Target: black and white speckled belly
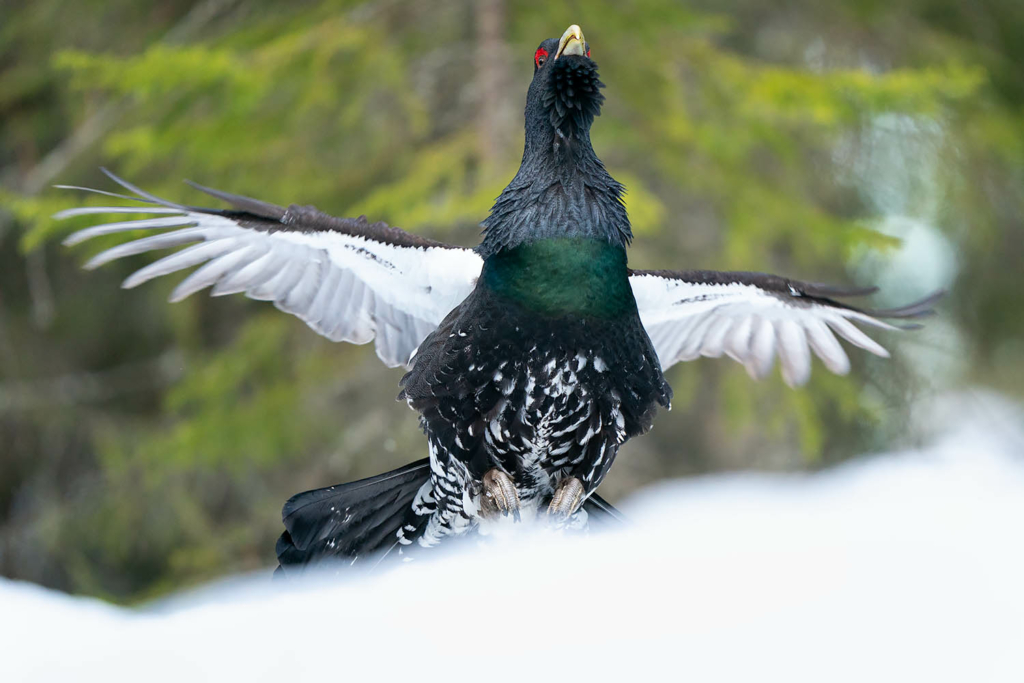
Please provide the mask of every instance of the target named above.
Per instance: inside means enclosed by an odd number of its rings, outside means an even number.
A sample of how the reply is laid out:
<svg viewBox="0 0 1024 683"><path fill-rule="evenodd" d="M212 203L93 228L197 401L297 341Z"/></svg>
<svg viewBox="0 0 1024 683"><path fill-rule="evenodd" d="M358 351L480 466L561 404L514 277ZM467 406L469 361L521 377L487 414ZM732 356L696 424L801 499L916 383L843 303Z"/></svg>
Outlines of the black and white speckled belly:
<svg viewBox="0 0 1024 683"><path fill-rule="evenodd" d="M657 404L667 405L670 393L638 316L607 321L579 319L567 316L555 319L538 317L480 288L420 346L413 369L403 380L403 398L423 416L421 422L431 444L434 502L438 510L451 512L440 524L462 525L475 517L482 476L491 468L499 468L514 478L524 510L545 507L558 483L567 476L578 477L590 493L605 476L621 442L649 428Z"/></svg>
<svg viewBox="0 0 1024 683"><path fill-rule="evenodd" d="M500 395L484 421L484 444L498 466L514 477L523 507L546 504L562 477L575 476L581 479L589 491L599 482L616 449L627 438L619 391L608 382L606 361L592 349L547 348L532 347L525 358L501 361L491 378Z"/></svg>

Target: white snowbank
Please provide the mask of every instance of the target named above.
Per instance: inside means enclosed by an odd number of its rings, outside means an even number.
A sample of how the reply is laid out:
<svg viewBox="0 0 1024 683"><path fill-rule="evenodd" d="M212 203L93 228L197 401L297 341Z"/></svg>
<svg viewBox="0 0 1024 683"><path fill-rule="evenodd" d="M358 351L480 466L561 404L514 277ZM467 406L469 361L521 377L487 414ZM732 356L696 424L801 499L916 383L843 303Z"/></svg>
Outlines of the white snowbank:
<svg viewBox="0 0 1024 683"><path fill-rule="evenodd" d="M813 476L722 476L664 484L624 505L634 524L620 533L573 540L548 534L517 539L483 553L445 557L441 561L404 566L386 574L327 580L323 577L284 590L263 575L183 596L139 612L0 579L0 681L287 681L320 677L324 680L618 680L767 681L1024 681L1024 420L1018 411L991 397L972 395L945 402L945 433L917 452L878 456Z"/></svg>

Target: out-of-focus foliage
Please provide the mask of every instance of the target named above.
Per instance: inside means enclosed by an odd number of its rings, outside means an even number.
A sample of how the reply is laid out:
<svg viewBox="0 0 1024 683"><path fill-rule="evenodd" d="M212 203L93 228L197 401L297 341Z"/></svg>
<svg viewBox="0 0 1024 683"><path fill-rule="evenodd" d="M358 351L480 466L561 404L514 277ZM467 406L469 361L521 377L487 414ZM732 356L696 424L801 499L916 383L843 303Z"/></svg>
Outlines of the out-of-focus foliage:
<svg viewBox="0 0 1024 683"><path fill-rule="evenodd" d="M182 178L280 203L309 203L342 216L364 214L450 241L473 244L491 202L515 172L521 151L521 111L536 43L581 23L608 87L606 108L593 129L594 148L629 191L627 201L637 237L630 261L636 267L700 267L773 271L806 279L845 282L883 271L904 243L912 263L889 295L906 300L930 265L893 218L924 227L952 252L958 279L934 334L896 346L892 362L856 358L851 377L833 377L817 366L809 388L788 391L777 378L755 385L731 362L703 361L672 369L676 406L651 435L625 448L605 487L611 498L661 477L740 467L794 469L828 463L905 435L905 405L941 383L986 383L1020 395L1024 310L1016 288L1021 264L1024 172L1024 13L1014 0L962 3L940 0L810 2L598 0L574 7L498 0L483 2L176 0L169 2L34 0L0 14L0 573L129 601L223 573L270 564L281 502L295 491L385 471L426 454L413 413L393 401L401 372L380 368L370 348L330 344L288 316L238 297L165 304L173 282L156 282L126 293L116 283L144 262L137 257L85 275L76 265L117 238L68 251L58 239L85 223L49 219L57 209L98 199L45 187L53 182L108 187L96 166L106 165L157 194L195 203L208 201L180 183Z"/></svg>

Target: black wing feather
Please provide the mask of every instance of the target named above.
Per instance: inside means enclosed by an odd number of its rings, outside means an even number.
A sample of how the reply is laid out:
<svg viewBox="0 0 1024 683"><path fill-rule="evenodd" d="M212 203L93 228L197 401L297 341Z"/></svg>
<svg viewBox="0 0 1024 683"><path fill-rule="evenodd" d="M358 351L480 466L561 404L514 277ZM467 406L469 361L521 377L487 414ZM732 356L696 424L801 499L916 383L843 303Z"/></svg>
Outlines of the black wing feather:
<svg viewBox="0 0 1024 683"><path fill-rule="evenodd" d="M184 182L195 189L221 200L229 204L236 209L260 217L280 221L285 215L286 209L278 205L248 197L222 191L207 187L186 179Z"/></svg>

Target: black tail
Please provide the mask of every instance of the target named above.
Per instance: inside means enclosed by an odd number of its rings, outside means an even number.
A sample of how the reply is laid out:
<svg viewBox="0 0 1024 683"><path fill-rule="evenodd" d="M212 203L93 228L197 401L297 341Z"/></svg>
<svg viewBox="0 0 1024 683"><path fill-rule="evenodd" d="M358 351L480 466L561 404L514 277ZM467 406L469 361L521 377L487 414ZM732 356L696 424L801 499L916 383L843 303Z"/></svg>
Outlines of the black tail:
<svg viewBox="0 0 1024 683"><path fill-rule="evenodd" d="M588 525L591 530L597 531L613 530L628 522L620 511L594 492L583 504L583 508L588 514Z"/></svg>
<svg viewBox="0 0 1024 683"><path fill-rule="evenodd" d="M387 473L353 482L296 494L284 504L282 515L286 530L277 541L276 551L279 562L275 575L286 575L318 562L364 557L388 550L397 540L397 532L406 521L416 494L430 476L429 459L423 459ZM625 522L621 514L598 495L593 494L583 503L592 529L605 529Z"/></svg>
<svg viewBox="0 0 1024 683"><path fill-rule="evenodd" d="M274 574L286 574L329 559L352 559L388 549L396 540L396 534L406 518L417 492L430 476L429 461L424 459L390 472L353 482L300 493L287 500L282 511L285 531L278 540L276 550L280 566Z"/></svg>

